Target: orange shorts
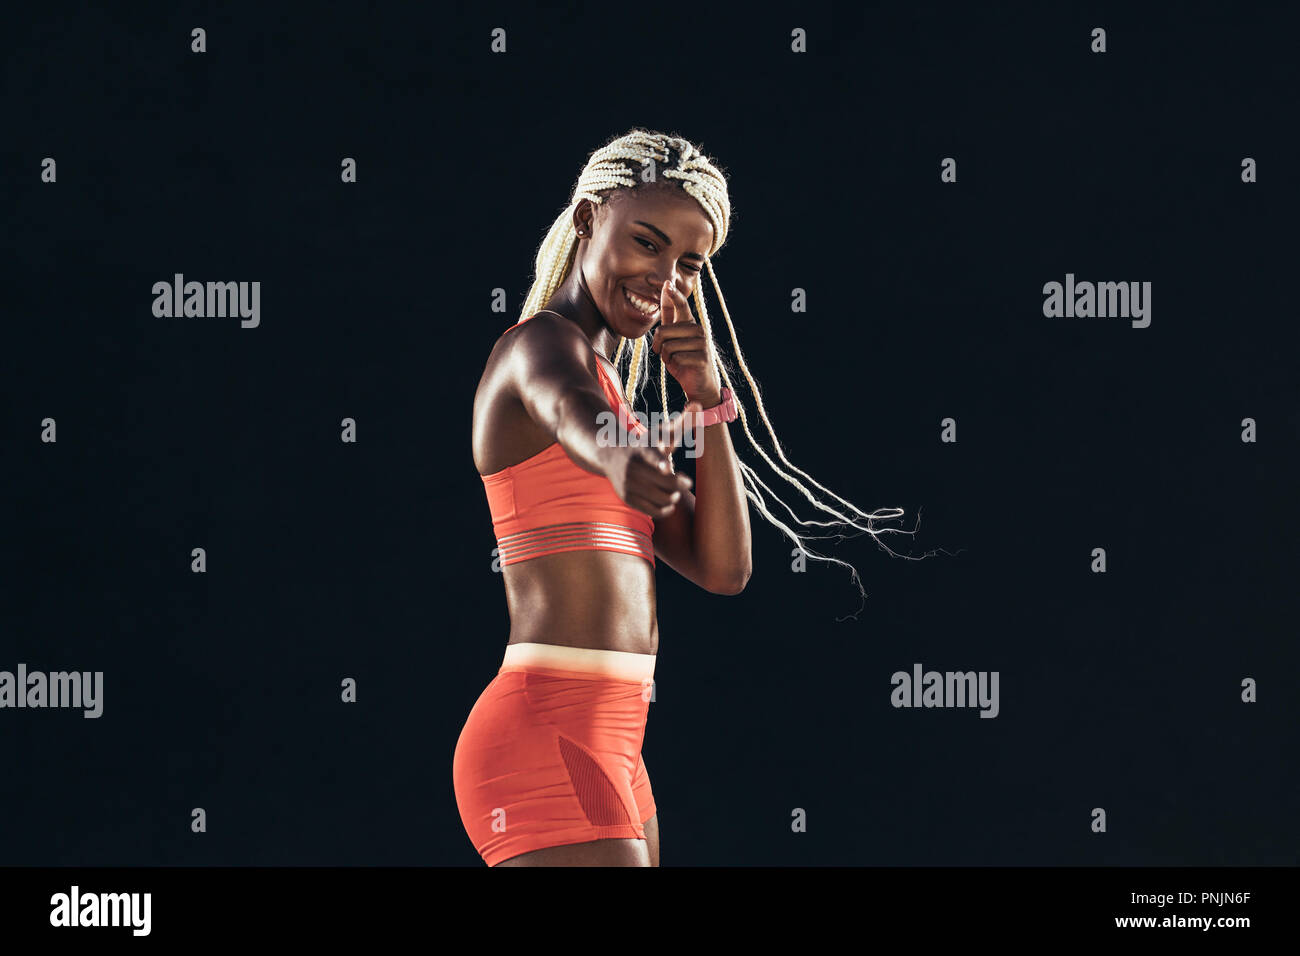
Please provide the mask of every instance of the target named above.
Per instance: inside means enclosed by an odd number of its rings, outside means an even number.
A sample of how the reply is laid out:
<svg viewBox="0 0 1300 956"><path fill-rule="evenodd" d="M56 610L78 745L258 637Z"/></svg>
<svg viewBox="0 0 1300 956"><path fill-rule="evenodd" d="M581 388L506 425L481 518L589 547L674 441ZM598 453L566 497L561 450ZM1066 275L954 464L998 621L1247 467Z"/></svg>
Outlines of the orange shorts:
<svg viewBox="0 0 1300 956"><path fill-rule="evenodd" d="M609 838L645 839L644 823L657 813L641 750L648 714L655 656L531 643L508 645L505 662L472 707L458 740L453 757L453 782L459 813L470 840L488 866L532 850Z"/></svg>

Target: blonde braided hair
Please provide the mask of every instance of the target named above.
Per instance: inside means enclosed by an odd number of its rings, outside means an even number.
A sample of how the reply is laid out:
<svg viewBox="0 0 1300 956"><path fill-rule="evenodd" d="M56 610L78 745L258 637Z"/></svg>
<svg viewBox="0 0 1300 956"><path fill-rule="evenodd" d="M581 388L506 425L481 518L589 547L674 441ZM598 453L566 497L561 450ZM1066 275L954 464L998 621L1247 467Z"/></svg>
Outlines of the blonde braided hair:
<svg viewBox="0 0 1300 956"><path fill-rule="evenodd" d="M540 310L570 274L579 242L573 224L573 211L582 198L600 206L614 189L637 189L642 171L654 163L654 176L674 181L698 202L713 227L713 244L704 262L729 331L736 361L750 388L758 413L766 427L777 455L786 466L852 512L851 516L819 500L804 484L773 461L751 433L745 407L736 391L715 341L701 282L695 284L694 299L709 350L724 385L732 390L743 430L754 448L777 474L799 490L813 506L835 517L834 521L803 520L744 462L737 459L745 484L747 497L767 521L782 531L806 557L848 566L861 595L866 598L857 571L850 564L808 549L804 539L845 538L845 534L800 535L772 513L762 493L766 491L798 526L828 528L847 526L875 536L885 533L913 533L891 528L876 529L872 522L902 517L903 509L889 508L868 513L826 488L788 460L765 410L758 384L746 365L711 259L726 242L731 213L726 180L716 164L685 139L635 127L593 152L580 176L568 206L558 215L538 250L535 261L535 279L524 304L520 322ZM641 382L641 368L647 344L645 336L633 342L624 395L632 405ZM660 362L660 405L666 413L668 406L666 369ZM613 361L618 368L629 340L620 339Z"/></svg>

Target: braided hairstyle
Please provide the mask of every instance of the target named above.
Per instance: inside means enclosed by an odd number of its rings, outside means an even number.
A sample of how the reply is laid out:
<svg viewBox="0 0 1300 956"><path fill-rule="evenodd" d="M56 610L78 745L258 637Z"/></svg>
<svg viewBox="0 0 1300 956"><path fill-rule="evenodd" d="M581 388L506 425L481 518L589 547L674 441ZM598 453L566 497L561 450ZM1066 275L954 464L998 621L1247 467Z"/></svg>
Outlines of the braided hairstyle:
<svg viewBox="0 0 1300 956"><path fill-rule="evenodd" d="M845 562L815 552L805 545L805 539L844 538L847 534L799 534L771 512L764 491L790 515L791 522L802 527L834 528L847 526L877 537L884 533L910 533L891 528L874 528L873 522L901 517L903 509L891 508L866 513L811 478L788 460L777 438L762 401L759 385L747 367L711 260L726 241L731 214L726 179L716 164L685 139L637 127L594 151L580 175L568 206L556 218L536 254L534 279L519 322L539 311L566 279L574 263L579 241L573 226L573 211L582 198L598 206L621 190L645 189L655 183L679 187L698 202L713 227L713 244L703 264L712 281L741 373L748 383L757 412L766 427L776 453L789 472L773 461L752 434L746 409L728 374L729 365L717 348L701 282L695 284L694 299L709 350L722 381L735 397L740 423L751 445L775 473L799 490L814 507L834 517L833 522L800 519L744 461L738 460L748 498L767 521L782 531L806 557L848 566L861 595L866 598L856 569ZM624 394L632 406L643 379L641 375L649 333L632 343ZM790 472L795 473L836 501L843 509L824 503ZM660 361L660 396L663 412L668 410L666 371ZM629 341L621 338L614 357L614 366L619 367ZM653 170L653 180L641 175L648 167Z"/></svg>

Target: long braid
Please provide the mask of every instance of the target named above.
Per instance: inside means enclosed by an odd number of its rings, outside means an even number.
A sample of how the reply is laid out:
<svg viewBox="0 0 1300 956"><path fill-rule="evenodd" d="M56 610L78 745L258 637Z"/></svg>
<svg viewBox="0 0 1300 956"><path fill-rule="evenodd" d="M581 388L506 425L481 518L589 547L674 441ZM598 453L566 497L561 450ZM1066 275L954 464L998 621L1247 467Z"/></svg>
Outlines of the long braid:
<svg viewBox="0 0 1300 956"><path fill-rule="evenodd" d="M573 207L584 198L599 206L613 190L637 188L642 172L653 163L657 175L676 182L689 195L695 198L713 226L713 244L704 262L718 298L737 361L779 459L791 470L844 506L849 515L820 500L804 484L772 460L751 432L745 406L733 385L714 336L701 280L695 284L694 299L710 356L723 384L735 397L741 425L751 445L775 473L799 490L814 507L834 517L834 521L803 520L743 461L738 460L746 495L763 517L789 538L804 556L849 567L861 595L866 598L857 571L845 561L819 554L806 546L805 540L842 539L846 534L799 534L770 511L764 491L789 514L795 526L827 528L848 527L873 535L884 550L896 554L877 539L883 533L914 533L892 528L873 528L873 522L901 517L904 510L894 507L867 513L824 486L790 462L780 444L763 403L758 383L748 369L711 260L726 242L731 216L726 180L719 168L688 141L638 127L596 150L581 173L568 206L556 218L536 254L534 282L524 304L520 322L541 309L570 274L579 241L572 224ZM626 351L627 339L620 339L613 361L616 369L627 350L631 355L623 393L634 406L647 344L646 337L639 337ZM666 367L660 361L659 389L661 406L666 413L668 404Z"/></svg>

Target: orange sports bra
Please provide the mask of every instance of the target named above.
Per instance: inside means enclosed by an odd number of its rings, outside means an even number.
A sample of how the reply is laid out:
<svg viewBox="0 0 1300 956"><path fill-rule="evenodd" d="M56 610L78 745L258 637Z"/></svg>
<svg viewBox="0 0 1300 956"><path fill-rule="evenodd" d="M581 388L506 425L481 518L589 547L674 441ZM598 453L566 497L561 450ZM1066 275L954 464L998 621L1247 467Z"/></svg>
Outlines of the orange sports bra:
<svg viewBox="0 0 1300 956"><path fill-rule="evenodd" d="M579 550L606 550L640 556L654 565L653 518L621 501L607 477L587 471L575 463L556 441L519 463L482 477L485 488L502 566L560 552ZM624 402L617 382L599 360L601 385L624 430L638 435L646 430ZM521 325L529 316L510 328Z"/></svg>

